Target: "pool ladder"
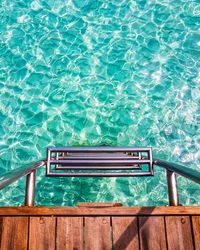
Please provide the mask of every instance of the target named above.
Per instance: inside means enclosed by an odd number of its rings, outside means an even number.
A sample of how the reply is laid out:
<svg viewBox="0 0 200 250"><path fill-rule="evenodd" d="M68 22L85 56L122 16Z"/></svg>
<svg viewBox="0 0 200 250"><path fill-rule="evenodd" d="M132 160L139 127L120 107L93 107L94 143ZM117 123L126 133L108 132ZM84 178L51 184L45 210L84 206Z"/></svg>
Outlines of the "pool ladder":
<svg viewBox="0 0 200 250"><path fill-rule="evenodd" d="M152 152L152 148L119 147L56 147L47 149L47 157L45 160L39 161L28 167L24 167L16 169L0 177L0 190L22 177L26 176L25 206L34 206L35 187L36 179L36 173L37 169L46 166L46 176L53 177L130 177L154 176L154 165L166 169L166 173L168 186L169 206L175 206L179 205L177 183L176 178L176 174L181 175L195 182L200 184L200 172L175 163L170 163L166 161L155 159L153 159Z"/></svg>

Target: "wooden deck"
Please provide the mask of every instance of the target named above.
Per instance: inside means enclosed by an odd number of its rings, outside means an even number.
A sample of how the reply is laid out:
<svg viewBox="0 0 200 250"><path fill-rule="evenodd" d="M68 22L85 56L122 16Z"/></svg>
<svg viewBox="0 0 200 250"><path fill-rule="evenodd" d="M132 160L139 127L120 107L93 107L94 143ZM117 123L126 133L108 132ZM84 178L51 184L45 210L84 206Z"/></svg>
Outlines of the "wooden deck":
<svg viewBox="0 0 200 250"><path fill-rule="evenodd" d="M21 250L25 249L36 250L50 249L54 250L71 249L75 250L82 249L91 250L132 249L153 250L162 249L160 250L171 249L176 250L183 249L188 250L193 249L200 250L200 207L185 207L181 206L175 207L121 207L120 204L110 205L100 204L96 205L90 204L85 204L78 207L5 207L0 207L0 250Z"/></svg>

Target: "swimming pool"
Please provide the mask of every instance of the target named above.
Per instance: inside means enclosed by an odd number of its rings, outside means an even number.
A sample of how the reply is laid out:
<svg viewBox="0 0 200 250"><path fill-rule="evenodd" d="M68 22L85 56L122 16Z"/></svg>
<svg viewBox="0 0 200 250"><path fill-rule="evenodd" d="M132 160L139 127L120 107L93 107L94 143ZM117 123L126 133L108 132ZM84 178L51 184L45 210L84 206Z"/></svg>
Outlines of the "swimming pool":
<svg viewBox="0 0 200 250"><path fill-rule="evenodd" d="M46 157L46 147L53 146L84 145L91 146L100 145L153 147L154 157L182 163L191 168L199 169L199 155L200 137L199 132L200 90L200 37L199 33L200 21L200 1L175 0L123 1L114 0L88 1L74 0L33 0L1 0L0 5L0 105L0 165L1 173L30 163ZM155 178L127 178L81 179L77 178L43 179L45 171L38 171L37 195L36 202L43 205L74 205L79 201L108 201L121 202L127 205L167 205L167 189L164 171L156 169ZM0 193L0 205L20 205L23 201L24 180L20 180ZM180 201L184 204L199 204L199 186L185 179L179 178Z"/></svg>

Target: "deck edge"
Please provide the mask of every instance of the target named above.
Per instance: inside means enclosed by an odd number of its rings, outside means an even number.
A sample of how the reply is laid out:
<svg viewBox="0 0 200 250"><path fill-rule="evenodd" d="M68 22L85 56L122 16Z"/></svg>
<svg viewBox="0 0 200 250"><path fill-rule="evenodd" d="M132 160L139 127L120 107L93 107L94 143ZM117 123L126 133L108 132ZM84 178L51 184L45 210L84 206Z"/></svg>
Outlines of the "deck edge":
<svg viewBox="0 0 200 250"><path fill-rule="evenodd" d="M93 207L95 208L87 207L41 207L43 206L37 207L30 207L24 206L22 207L0 207L0 216L58 216L121 216L119 215L128 216L140 216L153 215L151 216L158 215L200 215L200 206L169 206L163 207L165 206L155 207L98 207Z"/></svg>

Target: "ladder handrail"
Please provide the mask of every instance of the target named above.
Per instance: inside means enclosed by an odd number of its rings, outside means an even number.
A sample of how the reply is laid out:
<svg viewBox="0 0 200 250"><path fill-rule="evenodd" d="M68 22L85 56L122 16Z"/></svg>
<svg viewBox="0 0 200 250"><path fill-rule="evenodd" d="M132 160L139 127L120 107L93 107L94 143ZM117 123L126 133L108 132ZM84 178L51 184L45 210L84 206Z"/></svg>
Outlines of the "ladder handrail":
<svg viewBox="0 0 200 250"><path fill-rule="evenodd" d="M10 184L11 184L17 180L24 176L26 176L30 174L37 169L45 165L45 161L43 160L42 160L35 163L34 163L30 166L22 167L15 169L12 170L7 173L6 173L0 177L0 190L4 188Z"/></svg>
<svg viewBox="0 0 200 250"><path fill-rule="evenodd" d="M176 173L199 184L200 184L200 172L190 168L184 166L179 164L172 163L162 160L154 160L152 164L160 167L165 168L166 172L168 188L169 205L171 206L175 206L179 205L178 188L177 186Z"/></svg>
<svg viewBox="0 0 200 250"><path fill-rule="evenodd" d="M174 172L180 175L197 183L200 184L200 172L191 168L189 168L179 164L169 162L162 160L155 159L154 161L153 159L153 164L160 167L164 168L169 171Z"/></svg>

